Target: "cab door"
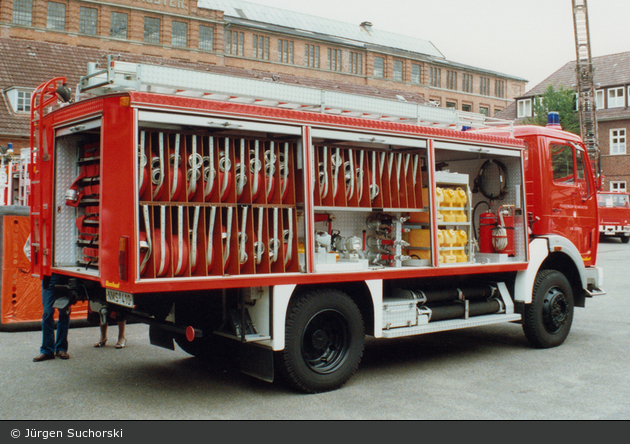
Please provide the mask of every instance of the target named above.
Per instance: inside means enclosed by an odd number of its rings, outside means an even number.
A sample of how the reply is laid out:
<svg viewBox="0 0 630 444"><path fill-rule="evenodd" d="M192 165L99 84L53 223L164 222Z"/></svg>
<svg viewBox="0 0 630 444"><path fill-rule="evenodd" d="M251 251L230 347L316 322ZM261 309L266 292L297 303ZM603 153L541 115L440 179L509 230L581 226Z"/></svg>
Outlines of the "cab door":
<svg viewBox="0 0 630 444"><path fill-rule="evenodd" d="M589 162L586 151L579 145L569 142L551 142L550 147L550 154L553 174L552 185L552 190L550 194L553 223L551 224L553 232L567 237L576 246L587 265L595 256L597 244L597 213L596 202Z"/></svg>

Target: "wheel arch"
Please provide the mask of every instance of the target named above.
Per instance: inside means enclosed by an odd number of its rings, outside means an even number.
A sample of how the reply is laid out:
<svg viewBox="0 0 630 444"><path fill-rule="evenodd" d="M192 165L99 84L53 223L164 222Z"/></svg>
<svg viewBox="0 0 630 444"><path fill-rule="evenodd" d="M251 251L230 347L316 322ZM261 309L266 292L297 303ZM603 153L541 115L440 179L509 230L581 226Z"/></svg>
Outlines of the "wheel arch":
<svg viewBox="0 0 630 444"><path fill-rule="evenodd" d="M320 284L276 286L273 291L274 296L273 309L273 314L274 324L273 328L274 336L272 348L275 352L284 349L285 345L284 334L284 328L290 303L296 298L313 290L329 289L342 291L352 299L359 309L363 318L365 331L367 335L373 335L377 334L375 331L375 313L380 314L375 308L382 298L382 289L379 293L377 289L382 288L382 284L376 287L370 283L373 281L356 281L352 282L344 282Z"/></svg>
<svg viewBox="0 0 630 444"><path fill-rule="evenodd" d="M573 291L575 307L584 307L585 303L587 283L585 268L580 254L575 246L567 239L560 236L551 235L538 237L530 242L530 259L528 268L517 273L515 284L515 301L527 304L532 303L532 293L536 277L539 272L547 269L556 270L564 274L570 282Z"/></svg>

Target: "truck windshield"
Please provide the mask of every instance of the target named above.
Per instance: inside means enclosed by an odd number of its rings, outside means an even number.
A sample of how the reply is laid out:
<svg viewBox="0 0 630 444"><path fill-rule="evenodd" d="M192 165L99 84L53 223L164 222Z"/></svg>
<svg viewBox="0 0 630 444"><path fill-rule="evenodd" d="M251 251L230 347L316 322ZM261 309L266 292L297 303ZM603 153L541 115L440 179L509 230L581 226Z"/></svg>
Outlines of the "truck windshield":
<svg viewBox="0 0 630 444"><path fill-rule="evenodd" d="M628 194L598 194L598 205L601 207L630 207L630 202Z"/></svg>

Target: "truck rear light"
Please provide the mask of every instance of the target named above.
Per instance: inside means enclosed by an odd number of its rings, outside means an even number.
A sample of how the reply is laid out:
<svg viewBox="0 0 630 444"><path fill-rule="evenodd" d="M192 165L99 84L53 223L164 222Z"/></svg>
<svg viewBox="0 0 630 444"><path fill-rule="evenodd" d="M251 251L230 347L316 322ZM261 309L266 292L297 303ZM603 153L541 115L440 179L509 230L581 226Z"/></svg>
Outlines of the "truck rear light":
<svg viewBox="0 0 630 444"><path fill-rule="evenodd" d="M195 330L192 326L188 326L186 329L186 339L190 342L192 342L195 338Z"/></svg>
<svg viewBox="0 0 630 444"><path fill-rule="evenodd" d="M119 240L119 273L120 279L124 281L128 280L128 244L129 236L121 236Z"/></svg>

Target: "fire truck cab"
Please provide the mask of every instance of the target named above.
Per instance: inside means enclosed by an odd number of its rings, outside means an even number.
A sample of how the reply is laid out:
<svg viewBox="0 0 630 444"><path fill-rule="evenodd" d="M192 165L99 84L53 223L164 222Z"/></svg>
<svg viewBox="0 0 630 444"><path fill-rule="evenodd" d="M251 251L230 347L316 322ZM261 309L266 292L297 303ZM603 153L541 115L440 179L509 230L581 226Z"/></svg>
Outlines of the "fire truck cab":
<svg viewBox="0 0 630 444"><path fill-rule="evenodd" d="M33 272L41 277L55 273L69 277L68 299L88 299L95 313L119 312L150 325L150 342L174 350L174 343L195 356L206 356L221 346L234 347L244 372L272 382L279 374L298 390L312 393L335 389L347 382L360 365L365 335L384 339L500 323L520 322L529 341L538 348L560 346L571 329L574 306L584 307L586 298L601 293L602 271L595 266L598 239L595 182L580 139L555 129L523 127L483 130L491 121L445 109L332 93L254 80L228 78L168 68L120 62L110 58L104 71L92 68L80 83L75 100L49 112L64 79L53 79L33 93L32 146L32 241ZM163 79L189 80L188 88L174 87ZM231 91L251 91L246 98L227 93Z"/></svg>

